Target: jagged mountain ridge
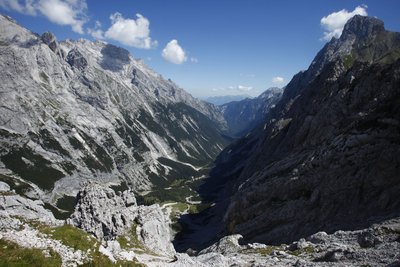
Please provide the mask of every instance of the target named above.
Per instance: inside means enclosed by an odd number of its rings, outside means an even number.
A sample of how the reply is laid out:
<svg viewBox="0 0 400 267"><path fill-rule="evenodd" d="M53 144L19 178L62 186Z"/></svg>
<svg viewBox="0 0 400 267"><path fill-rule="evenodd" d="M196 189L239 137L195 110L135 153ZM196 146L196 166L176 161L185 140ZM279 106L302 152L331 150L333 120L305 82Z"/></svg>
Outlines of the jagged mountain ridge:
<svg viewBox="0 0 400 267"><path fill-rule="evenodd" d="M0 80L1 103L0 107L1 135L0 165L2 174L20 177L36 190L25 193L33 197L39 197L51 203L64 194L75 195L84 180L95 179L104 183L118 184L125 180L135 191L148 190L154 185L164 186L174 179L195 176L198 169L207 164L221 151L226 142L222 134L227 127L219 110L212 105L196 99L173 83L146 67L142 61L134 59L127 50L98 41L92 42L83 39L76 41L68 40L59 43L50 32L39 36L20 26L8 17L0 16Z"/></svg>
<svg viewBox="0 0 400 267"><path fill-rule="evenodd" d="M231 135L239 137L243 136L255 127L264 119L267 114L275 105L280 99L283 93L283 89L275 87L274 88L270 88L265 91L256 98L247 98L239 101L235 101L224 104L220 106L221 110L226 121Z"/></svg>
<svg viewBox="0 0 400 267"><path fill-rule="evenodd" d="M309 235L321 230L331 232L340 229L359 229L379 220L396 215L400 210L400 204L397 195L400 189L400 163L396 154L400 149L399 123L400 75L400 34L386 31L381 20L369 17L355 16L346 23L341 38L331 40L317 55L308 70L295 75L286 88L280 102L272 109L263 123L249 135L226 148L219 156L212 180L202 188L205 194L220 201L220 205L216 207L217 213L227 209L224 217L225 233L241 233L246 241L278 244ZM229 208L225 206L227 200Z"/></svg>
<svg viewBox="0 0 400 267"><path fill-rule="evenodd" d="M205 101L212 104L217 105L221 105L234 101L239 101L243 100L247 98L253 98L249 95L224 95L222 96L215 96L204 98Z"/></svg>

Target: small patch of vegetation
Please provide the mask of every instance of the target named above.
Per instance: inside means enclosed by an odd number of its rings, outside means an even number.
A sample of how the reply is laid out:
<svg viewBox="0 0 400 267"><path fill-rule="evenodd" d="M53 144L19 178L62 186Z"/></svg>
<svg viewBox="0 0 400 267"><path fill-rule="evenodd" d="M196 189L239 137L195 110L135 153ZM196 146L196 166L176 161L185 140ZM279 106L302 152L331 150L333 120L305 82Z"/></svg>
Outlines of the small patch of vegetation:
<svg viewBox="0 0 400 267"><path fill-rule="evenodd" d="M92 259L92 260L79 266L84 267L113 267L117 266L122 267L146 267L146 265L139 263L134 259L134 261L127 261L117 260L114 264L107 256L97 251L91 255Z"/></svg>
<svg viewBox="0 0 400 267"><path fill-rule="evenodd" d="M41 129L39 132L41 143L42 141L42 146L53 151L55 151L61 154L62 155L66 155L67 157L71 157L71 156L68 151L65 150L60 144L47 129Z"/></svg>
<svg viewBox="0 0 400 267"><path fill-rule="evenodd" d="M57 202L57 207L64 210L68 211L72 211L75 209L76 201L76 197L70 196L63 196L63 197L58 199Z"/></svg>
<svg viewBox="0 0 400 267"><path fill-rule="evenodd" d="M343 61L345 68L348 69L352 67L354 62L354 59L352 55L346 55L345 57L344 55Z"/></svg>
<svg viewBox="0 0 400 267"><path fill-rule="evenodd" d="M0 239L0 266L9 267L16 266L44 267L48 267L61 266L61 258L59 254L50 249L48 252L48 255L45 255L42 250L33 248L24 248L12 242Z"/></svg>
<svg viewBox="0 0 400 267"><path fill-rule="evenodd" d="M74 137L73 136L69 136L68 138L70 143L74 149L79 150L84 150L84 148L80 141Z"/></svg>
<svg viewBox="0 0 400 267"><path fill-rule="evenodd" d="M16 150L11 151L7 154L2 156L1 159L7 168L11 170L22 178L29 181L33 182L41 188L47 190L49 190L53 188L55 182L65 176L64 174L58 170L51 167L51 162L45 159L40 155L36 154L29 148L25 146Z"/></svg>
<svg viewBox="0 0 400 267"><path fill-rule="evenodd" d="M74 170L76 170L75 164L74 166L71 162L64 162L60 164L63 169L70 175L72 175Z"/></svg>
<svg viewBox="0 0 400 267"><path fill-rule="evenodd" d="M41 71L39 74L41 79L42 79L42 81L48 84L49 82L49 77L45 72Z"/></svg>
<svg viewBox="0 0 400 267"><path fill-rule="evenodd" d="M44 206L47 209L51 211L55 218L62 220L69 218L72 213L73 212L65 212L60 210L52 205L48 203L45 203Z"/></svg>
<svg viewBox="0 0 400 267"><path fill-rule="evenodd" d="M43 225L37 225L37 229L43 233L47 234L52 238L60 241L65 245L70 247L76 250L78 249L83 251L92 250L96 248L99 245L97 240L92 236L84 231L75 227L71 225L65 224L65 225L53 228Z"/></svg>
<svg viewBox="0 0 400 267"><path fill-rule="evenodd" d="M10 186L11 189L15 190L15 192L21 195L25 195L23 194L30 189L31 189L31 186L28 184L17 179L6 175L0 174L0 181L2 181L6 183Z"/></svg>
<svg viewBox="0 0 400 267"><path fill-rule="evenodd" d="M302 254L311 254L315 253L315 248L311 246L306 247L301 249L298 249L291 251L289 249L288 253L294 256L298 256Z"/></svg>
<svg viewBox="0 0 400 267"><path fill-rule="evenodd" d="M114 163L113 159L110 157L103 147L96 143L96 141L88 135L82 131L79 131L79 134L82 136L86 143L91 149L94 153L98 160L94 159L91 155L87 155L84 159L84 160L86 164L91 170L95 170L96 169L105 172L109 172L113 169Z"/></svg>
<svg viewBox="0 0 400 267"><path fill-rule="evenodd" d="M142 267L146 265L141 264L136 261L123 261L119 260L114 264L108 257L101 253L99 251L100 242L96 238L82 230L75 227L71 225L66 224L62 226L53 228L41 223L33 221L28 221L27 223L41 232L47 235L53 239L59 240L63 244L76 250L80 250L88 253L91 260L79 266L102 267L115 266L138 267ZM135 232L134 236L136 239L132 239L131 244L140 244L140 242L137 238ZM53 265L25 265L28 266L53 266ZM136 227L132 230L136 231ZM19 266L26 266L24 265L16 265ZM61 265L54 265L57 266Z"/></svg>
<svg viewBox="0 0 400 267"><path fill-rule="evenodd" d="M129 188L126 182L124 181L123 181L118 185L114 185L109 187L115 191L113 192L118 192L118 191L122 192L128 190L129 190Z"/></svg>
<svg viewBox="0 0 400 267"><path fill-rule="evenodd" d="M243 253L250 254L260 254L262 256L266 256L270 255L273 251L280 250L282 250L282 248L278 246L268 246L265 248L247 249L243 251Z"/></svg>
<svg viewBox="0 0 400 267"><path fill-rule="evenodd" d="M117 239L123 249L139 249L143 250L145 249L143 245L138 238L137 235L136 228L137 230L137 224L135 223L134 222L128 234L128 238L125 236L119 236Z"/></svg>
<svg viewBox="0 0 400 267"><path fill-rule="evenodd" d="M203 211L211 206L211 203L202 203L200 204L193 204L189 205L188 213L192 214L199 213Z"/></svg>
<svg viewBox="0 0 400 267"><path fill-rule="evenodd" d="M13 138L20 137L21 135L14 133L12 133L4 129L0 129L0 136L4 137L5 138Z"/></svg>

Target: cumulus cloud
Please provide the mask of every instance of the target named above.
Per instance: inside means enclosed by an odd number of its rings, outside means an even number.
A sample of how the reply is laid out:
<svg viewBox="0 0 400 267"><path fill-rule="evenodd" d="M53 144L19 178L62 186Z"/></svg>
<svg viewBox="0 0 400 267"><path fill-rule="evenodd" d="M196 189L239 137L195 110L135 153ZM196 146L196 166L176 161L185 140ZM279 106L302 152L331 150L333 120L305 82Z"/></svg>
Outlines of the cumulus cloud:
<svg viewBox="0 0 400 267"><path fill-rule="evenodd" d="M104 33L102 29L101 30L101 25L100 21L96 21L95 24L94 28L88 28L88 34L90 34L93 38L101 40L104 39Z"/></svg>
<svg viewBox="0 0 400 267"><path fill-rule="evenodd" d="M40 14L44 16L52 22L60 25L64 25L71 26L72 30L78 33L83 34L83 26L87 21L86 10L87 12L87 5L85 0L80 1L74 0L4 0L0 0L0 7L9 10L13 10L20 13L28 15L34 15Z"/></svg>
<svg viewBox="0 0 400 267"><path fill-rule="evenodd" d="M187 59L186 53L185 52L181 46L179 45L178 41L174 39L169 42L162 51L162 57L166 60L172 63L176 64L180 64L184 63Z"/></svg>
<svg viewBox="0 0 400 267"><path fill-rule="evenodd" d="M134 47L138 48L149 49L157 45L157 41L152 41L150 35L150 30L149 28L150 24L149 20L140 14L136 14L136 20L129 18L124 18L120 13L116 12L110 16L110 19L112 24L110 28L105 32L104 36L110 39L115 40L125 45Z"/></svg>
<svg viewBox="0 0 400 267"><path fill-rule="evenodd" d="M85 13L87 9L86 1L78 1L68 0L64 1L58 0L40 0L38 3L38 8L42 14L46 16L49 20L57 24L62 25L70 25L73 31L82 34L84 33L83 28L83 24L85 24L87 20L86 19Z"/></svg>
<svg viewBox="0 0 400 267"><path fill-rule="evenodd" d="M23 14L31 15L35 15L37 14L37 10L35 7L35 2L32 0L28 0L20 2L21 1L15 0L0 0L0 7L7 10L13 10Z"/></svg>
<svg viewBox="0 0 400 267"><path fill-rule="evenodd" d="M276 76L272 78L272 83L276 85L280 85L284 83L284 81L285 81L283 77L277 76Z"/></svg>
<svg viewBox="0 0 400 267"><path fill-rule="evenodd" d="M345 9L343 9L337 12L334 12L322 18L320 22L322 27L324 30L323 36L321 39L325 41L329 41L334 37L339 38L347 21L354 16L357 15L367 16L367 5L357 6L354 10L350 12Z"/></svg>

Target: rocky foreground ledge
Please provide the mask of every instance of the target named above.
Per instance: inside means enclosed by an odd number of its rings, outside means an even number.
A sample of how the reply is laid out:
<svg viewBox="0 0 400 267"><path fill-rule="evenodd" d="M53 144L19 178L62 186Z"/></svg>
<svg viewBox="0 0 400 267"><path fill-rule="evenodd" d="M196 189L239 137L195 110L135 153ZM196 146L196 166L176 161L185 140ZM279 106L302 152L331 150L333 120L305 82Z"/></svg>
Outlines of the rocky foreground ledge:
<svg viewBox="0 0 400 267"><path fill-rule="evenodd" d="M189 254L176 253L171 242L170 221L159 205L145 206L138 206L131 190L117 193L110 189L94 183L87 184L79 193L75 211L70 218L65 221L55 219L52 213L44 208L43 202L22 197L13 192L7 184L0 182L0 222L1 262L7 264L27 259L16 254L30 255L31 260L42 260L57 266L76 266L88 264L94 266L254 266L400 266L400 216L358 231L338 231L332 234L321 232L287 245L271 246L256 243L240 245L241 235L226 236L211 246L199 252L190 251ZM13 248L14 259L8 253L7 248Z"/></svg>

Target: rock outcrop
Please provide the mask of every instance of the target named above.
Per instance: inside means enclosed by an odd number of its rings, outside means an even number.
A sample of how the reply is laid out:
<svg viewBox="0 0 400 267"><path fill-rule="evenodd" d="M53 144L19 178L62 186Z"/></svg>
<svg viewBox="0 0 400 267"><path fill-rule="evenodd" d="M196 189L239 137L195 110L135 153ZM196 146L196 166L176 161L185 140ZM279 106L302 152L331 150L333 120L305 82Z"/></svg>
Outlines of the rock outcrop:
<svg viewBox="0 0 400 267"><path fill-rule="evenodd" d="M69 64L73 67L77 68L79 70L84 70L87 66L87 61L81 53L76 49L73 49L69 51L69 52L66 59Z"/></svg>
<svg viewBox="0 0 400 267"><path fill-rule="evenodd" d="M149 266L268 266L310 266L314 267L323 266L398 266L400 263L400 258L398 252L400 248L399 237L400 239L400 221L398 217L372 226L365 229L354 231L337 231L331 234L324 232L319 232L312 235L289 244L283 244L274 246L257 243L239 245L240 235L226 236L216 243L203 250L196 256L190 258L186 255L182 254L177 254L175 262L169 263L150 263Z"/></svg>
<svg viewBox="0 0 400 267"><path fill-rule="evenodd" d="M0 199L0 217L2 218L0 221L0 228L7 228L11 225L15 223L14 220L16 218L22 218L26 220L33 220L44 223L52 225L60 225L62 221L55 219L54 215L48 210L44 208L44 203L40 200L31 200L23 197L10 190L9 186L5 183L1 182Z"/></svg>
<svg viewBox="0 0 400 267"><path fill-rule="evenodd" d="M67 222L94 235L99 239L108 240L114 240L119 236L129 235L131 231L146 248L155 253L166 256L171 256L176 254L171 242L171 235L169 225L170 221L162 211L158 204L147 206L137 206L135 197L132 191L127 191L117 194L111 189L100 185L96 183L88 183L78 194L77 203L75 211Z"/></svg>

